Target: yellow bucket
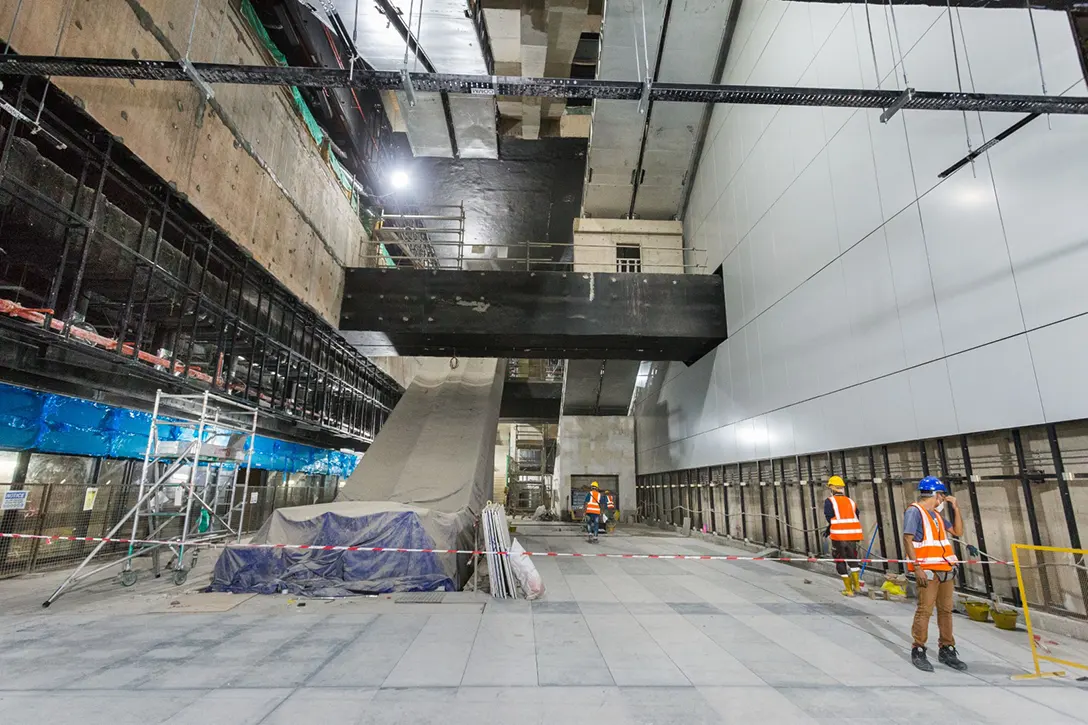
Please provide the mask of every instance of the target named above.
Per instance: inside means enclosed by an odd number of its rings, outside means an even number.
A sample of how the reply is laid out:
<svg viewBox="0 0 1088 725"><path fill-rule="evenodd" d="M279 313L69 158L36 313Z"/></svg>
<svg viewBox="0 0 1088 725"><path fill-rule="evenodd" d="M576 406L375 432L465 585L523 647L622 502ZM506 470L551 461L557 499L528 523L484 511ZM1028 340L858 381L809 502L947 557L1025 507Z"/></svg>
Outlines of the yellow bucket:
<svg viewBox="0 0 1088 725"><path fill-rule="evenodd" d="M990 607L989 603L983 602L977 602L969 601L964 604L967 614L972 621L981 622L985 622L989 620L990 611Z"/></svg>
<svg viewBox="0 0 1088 725"><path fill-rule="evenodd" d="M995 625L1000 629L1012 631L1016 630L1017 626L1018 614L1017 610L997 610L991 608L991 613L993 617Z"/></svg>

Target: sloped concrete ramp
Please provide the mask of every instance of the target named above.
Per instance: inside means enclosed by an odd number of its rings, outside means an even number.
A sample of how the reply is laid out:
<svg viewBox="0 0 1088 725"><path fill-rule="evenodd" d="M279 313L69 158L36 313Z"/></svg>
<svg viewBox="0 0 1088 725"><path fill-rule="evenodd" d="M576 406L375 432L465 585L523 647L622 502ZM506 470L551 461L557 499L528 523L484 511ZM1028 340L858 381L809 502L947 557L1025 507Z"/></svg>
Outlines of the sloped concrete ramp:
<svg viewBox="0 0 1088 725"><path fill-rule="evenodd" d="M424 360L409 387L360 464L332 503L278 509L257 533L252 543L271 543L398 548L472 549L475 519L492 490L494 445L505 374L505 361L494 359L461 360L452 368L449 358ZM447 554L261 549L239 547L225 549L216 565L211 591L275 593L282 591L315 596L337 596L398 591L458 590L466 578L467 560Z"/></svg>

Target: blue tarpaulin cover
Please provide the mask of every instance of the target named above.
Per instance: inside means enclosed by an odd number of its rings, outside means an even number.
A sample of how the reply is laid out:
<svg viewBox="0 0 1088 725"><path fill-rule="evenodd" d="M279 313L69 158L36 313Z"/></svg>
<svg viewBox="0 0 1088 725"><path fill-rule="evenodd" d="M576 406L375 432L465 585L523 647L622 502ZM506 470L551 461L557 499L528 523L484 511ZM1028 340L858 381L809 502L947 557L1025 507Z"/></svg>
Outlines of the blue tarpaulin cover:
<svg viewBox="0 0 1088 725"><path fill-rule="evenodd" d="M403 591L455 591L456 568L453 555L421 553L327 551L230 546L219 556L209 591L268 594L286 591L292 594L310 596L343 596L355 594ZM336 545L391 548L435 548L434 532L443 538L441 516L424 509L386 503L382 505L354 502L279 509L254 538L253 543L304 542L312 546Z"/></svg>
<svg viewBox="0 0 1088 725"><path fill-rule="evenodd" d="M0 383L0 450L26 450L49 453L100 457L142 459L145 454L152 416L145 412L116 407L84 399L58 395ZM358 459L357 455L259 436L255 436L252 467L258 469L349 477L355 469ZM166 430L160 429L160 435L166 440L191 440L195 432L190 428L169 426Z"/></svg>

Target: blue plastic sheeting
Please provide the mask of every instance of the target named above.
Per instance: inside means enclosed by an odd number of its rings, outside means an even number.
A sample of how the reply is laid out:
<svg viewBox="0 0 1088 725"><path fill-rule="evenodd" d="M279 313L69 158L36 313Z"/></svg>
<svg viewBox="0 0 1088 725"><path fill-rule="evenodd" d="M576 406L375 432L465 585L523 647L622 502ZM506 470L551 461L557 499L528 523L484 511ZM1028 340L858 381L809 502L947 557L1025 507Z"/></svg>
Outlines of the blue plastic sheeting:
<svg viewBox="0 0 1088 725"><path fill-rule="evenodd" d="M358 594L415 591L453 591L457 587L438 557L446 555L417 553L327 551L251 548L232 546L224 550L217 561L209 591L270 594L284 591L305 596L345 596ZM390 548L435 548L434 539L426 532L418 512L400 510L358 515L343 515L329 511L289 524L294 534L286 538L304 540L312 546L338 545ZM268 530L267 523L253 540L261 540Z"/></svg>
<svg viewBox="0 0 1088 725"><path fill-rule="evenodd" d="M0 450L22 450L49 453L98 457L144 459L152 417L149 413L106 405L88 400L46 393L0 383ZM259 436L255 436L252 468L297 473L350 476L359 460L355 455ZM180 427L161 430L162 438L170 440L184 440L193 436L193 429Z"/></svg>

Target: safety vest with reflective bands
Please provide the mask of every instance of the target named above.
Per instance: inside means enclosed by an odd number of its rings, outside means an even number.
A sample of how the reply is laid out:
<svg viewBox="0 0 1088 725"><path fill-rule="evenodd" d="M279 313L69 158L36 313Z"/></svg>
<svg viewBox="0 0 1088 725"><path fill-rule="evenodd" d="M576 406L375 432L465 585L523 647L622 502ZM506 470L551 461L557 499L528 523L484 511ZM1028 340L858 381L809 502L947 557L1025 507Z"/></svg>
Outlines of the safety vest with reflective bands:
<svg viewBox="0 0 1088 725"><path fill-rule="evenodd" d="M938 571L950 571L957 560L947 534L946 528L942 516L938 513L934 516L916 503L911 506L917 508L922 516L923 541L913 541L915 558L921 565L923 569ZM913 563L908 563L908 570L913 571L914 567Z"/></svg>
<svg viewBox="0 0 1088 725"><path fill-rule="evenodd" d="M860 541L863 537L863 531L861 523L857 516L856 505L851 498L844 495L832 495L830 499L835 513L830 523L830 539L834 541Z"/></svg>
<svg viewBox="0 0 1088 725"><path fill-rule="evenodd" d="M588 514L601 514L600 501L600 492L593 489L590 493L590 498L585 507L585 512Z"/></svg>
<svg viewBox="0 0 1088 725"><path fill-rule="evenodd" d="M615 503L613 495L606 495L606 504L608 510L615 510Z"/></svg>

